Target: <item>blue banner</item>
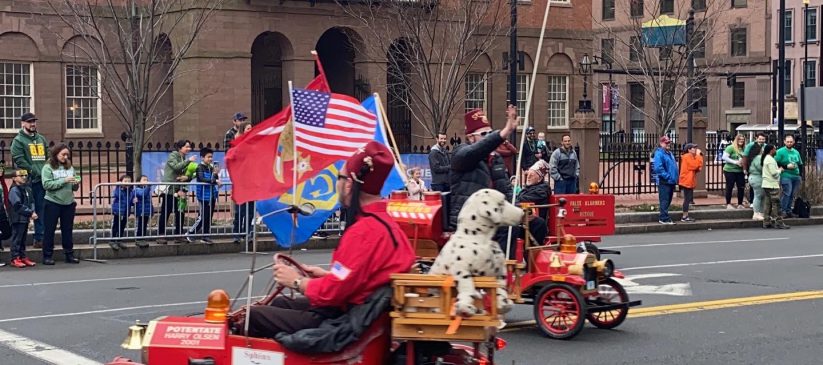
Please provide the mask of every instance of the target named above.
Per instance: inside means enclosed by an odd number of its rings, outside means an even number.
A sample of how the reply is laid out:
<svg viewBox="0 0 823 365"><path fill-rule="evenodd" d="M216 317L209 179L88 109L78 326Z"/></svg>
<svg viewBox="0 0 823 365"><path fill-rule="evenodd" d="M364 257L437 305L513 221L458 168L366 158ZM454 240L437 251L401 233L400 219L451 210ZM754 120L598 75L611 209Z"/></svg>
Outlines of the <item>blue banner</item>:
<svg viewBox="0 0 823 365"><path fill-rule="evenodd" d="M169 156L170 152L143 152L141 160L142 164L142 173L147 176L150 182L158 182L162 181L165 163ZM218 164L220 169L219 173L220 179L223 184L220 189L222 191L231 191L229 175L224 163L225 152L221 151L213 152L214 162ZM187 154L186 158L195 157L198 164L200 161L199 151ZM139 181L139 177L135 177L135 180Z"/></svg>

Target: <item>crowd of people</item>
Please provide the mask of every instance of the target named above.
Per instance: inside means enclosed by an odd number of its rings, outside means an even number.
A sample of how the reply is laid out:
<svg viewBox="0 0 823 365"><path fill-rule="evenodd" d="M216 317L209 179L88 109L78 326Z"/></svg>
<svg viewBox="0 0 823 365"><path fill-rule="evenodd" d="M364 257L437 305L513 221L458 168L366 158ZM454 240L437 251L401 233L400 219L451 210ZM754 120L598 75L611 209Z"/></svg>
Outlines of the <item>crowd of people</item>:
<svg viewBox="0 0 823 365"><path fill-rule="evenodd" d="M560 147L550 152L543 133L537 133L531 126L525 130L526 141L518 151L507 139L516 130L518 121L515 109L511 106L507 111L506 127L498 131L493 131L484 111L480 109L470 110L464 117L466 143L457 145L452 152L446 147L447 135L438 133L436 144L431 148L428 157L431 174L431 191L449 192L449 225L454 229L459 211L470 195L481 189L490 187L503 193L510 201L514 195L516 203L548 204L553 189L555 194L571 194L579 192L580 161L572 143L571 135L562 134ZM541 243L548 234L547 222L549 209L537 209L537 214L529 216L529 232L534 240ZM409 169L409 176L406 188L413 199L420 199L427 189L420 178L420 168ZM514 171L518 152L521 157L521 184L517 184ZM505 249L508 227L497 232L495 239ZM526 233L515 227L513 237L524 237Z"/></svg>
<svg viewBox="0 0 823 365"><path fill-rule="evenodd" d="M61 142L47 151L48 143L46 137L37 132L37 118L32 112L20 116L21 129L11 144L11 155L16 168L6 198L0 193L0 201L7 200L7 204L0 208L0 250L4 249L1 241L9 239L11 248L11 266L19 268L31 267L37 264L26 256L26 246L30 228L33 224L32 246L43 251L43 265L54 265L54 248L55 234L59 223L64 259L66 263L78 264L79 260L74 254L73 231L77 204L74 195L78 189L81 178L72 166L71 149ZM149 237L148 226L152 216L159 212L157 228L160 236L165 236L168 217L174 215L173 234L178 236L175 242L194 242L196 238L207 244L213 244L209 236L220 184L219 168L214 161L214 152L210 147L199 150L199 163L197 156L185 157L192 151L193 143L185 139L176 142L164 165L162 184L151 184L146 174L140 177L139 183L133 185L131 176L125 175L119 177L120 184L113 187L111 198L111 237L116 238L124 237L130 215L135 217L135 238ZM253 231L253 202L234 206L233 226L234 242L238 243ZM233 125L226 133L225 143L228 148L231 142L252 129L246 115L241 112L233 116ZM193 225L184 231L184 226L188 191L190 182L194 182L194 195L200 207L198 215ZM115 251L125 247L123 240L112 240L110 245ZM136 240L137 247L148 247L149 240ZM159 196L160 206L156 211L152 199ZM157 244L167 244L166 237L159 237ZM0 267L7 264L0 261ZM0 174L6 173L1 167Z"/></svg>
<svg viewBox="0 0 823 365"><path fill-rule="evenodd" d="M803 163L800 153L795 147L795 137L791 135L785 136L782 147L766 143L767 135L761 132L757 134L756 139L747 143L744 135L738 135L724 148L720 157L723 162L723 170L725 181L725 199L726 209L752 209L752 220L761 221L763 228L789 229L782 219L793 217L793 208L800 188ZM652 165L654 181L658 186L659 208L659 224L675 224L669 215L669 210L676 188L679 187L683 200L682 222L695 222L689 215L690 206L693 202L693 192L696 185L696 175L702 171L704 153L693 143L684 144L679 164L671 150L672 140L666 136L659 138L659 147L654 151ZM733 193L736 188L736 204L732 204ZM747 186L750 196L746 196Z"/></svg>

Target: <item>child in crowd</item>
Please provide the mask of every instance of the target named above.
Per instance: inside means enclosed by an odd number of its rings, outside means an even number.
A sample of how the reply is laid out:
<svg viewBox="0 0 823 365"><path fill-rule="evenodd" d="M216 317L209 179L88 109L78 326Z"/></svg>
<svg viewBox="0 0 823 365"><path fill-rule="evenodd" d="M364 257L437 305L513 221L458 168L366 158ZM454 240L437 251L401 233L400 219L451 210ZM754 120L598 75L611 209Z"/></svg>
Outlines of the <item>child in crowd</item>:
<svg viewBox="0 0 823 365"><path fill-rule="evenodd" d="M702 169L703 161L702 151L698 149L696 144L692 143L687 143L683 148L683 153L681 157L681 163L679 179L678 183L680 186L684 201L683 206L682 222L695 222L689 215L689 207L693 200L693 194L696 183L696 174Z"/></svg>
<svg viewBox="0 0 823 365"><path fill-rule="evenodd" d="M423 200L423 193L429 191L422 179L422 170L418 167L414 167L409 170L408 176L408 180L406 186L411 200Z"/></svg>
<svg viewBox="0 0 823 365"><path fill-rule="evenodd" d="M152 203L152 190L148 183L149 181L147 175L142 175L140 179L141 185L135 187L132 191L131 200L135 207L134 211L136 219L136 237L144 237L146 236L148 224L153 213L154 213ZM135 244L139 247L147 247L148 243L144 241L139 241Z"/></svg>
<svg viewBox="0 0 823 365"><path fill-rule="evenodd" d="M131 212L131 193L132 187L129 185L117 185L112 193L112 211L113 219L111 233L113 238L118 238L123 237L128 222L128 218ZM125 244L121 241L113 241L109 244L114 251L126 248ZM131 176L126 175L122 175L119 180L121 183L128 184L132 182Z"/></svg>
<svg viewBox="0 0 823 365"><path fill-rule="evenodd" d="M28 184L28 172L24 169L20 169L15 172L13 180L13 184L9 192L9 199L12 206L11 214L10 218L12 226L12 243L11 254L12 258L11 265L15 267L20 268L35 266L35 263L26 257L25 252L25 243L29 225L29 222L39 218L34 209L34 197L31 189Z"/></svg>
<svg viewBox="0 0 823 365"><path fill-rule="evenodd" d="M198 218L188 232L187 239L190 243L194 240L189 236L196 233L207 234L211 233L211 222L218 195L219 177L218 169L213 164L213 150L209 148L204 148L200 150L201 161L196 170L196 174L195 182L208 184L209 185L199 184L195 185L195 196L199 203L201 208ZM206 235L200 240L208 245L213 243Z"/></svg>

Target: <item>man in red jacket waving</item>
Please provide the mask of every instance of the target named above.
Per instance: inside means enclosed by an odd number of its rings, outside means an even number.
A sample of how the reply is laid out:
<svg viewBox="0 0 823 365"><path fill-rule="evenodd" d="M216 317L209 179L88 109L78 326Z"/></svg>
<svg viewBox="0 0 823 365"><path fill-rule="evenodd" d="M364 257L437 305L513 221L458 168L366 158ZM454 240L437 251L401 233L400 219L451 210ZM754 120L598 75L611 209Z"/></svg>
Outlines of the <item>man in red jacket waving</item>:
<svg viewBox="0 0 823 365"><path fill-rule="evenodd" d="M307 267L313 278L302 277L291 267L279 264L274 266L274 276L277 283L296 289L305 296L292 300L278 296L270 306L253 306L249 313L249 335L256 337L271 337L280 332L292 333L307 328L317 328L324 320L340 316L349 306L360 304L377 289L390 283L390 274L408 272L415 260L415 254L407 237L386 212L386 202L379 197L381 189L394 164L391 152L383 145L377 142L370 142L351 157L341 169L336 186L341 204L347 208L347 227L332 258L329 270L311 266Z"/></svg>

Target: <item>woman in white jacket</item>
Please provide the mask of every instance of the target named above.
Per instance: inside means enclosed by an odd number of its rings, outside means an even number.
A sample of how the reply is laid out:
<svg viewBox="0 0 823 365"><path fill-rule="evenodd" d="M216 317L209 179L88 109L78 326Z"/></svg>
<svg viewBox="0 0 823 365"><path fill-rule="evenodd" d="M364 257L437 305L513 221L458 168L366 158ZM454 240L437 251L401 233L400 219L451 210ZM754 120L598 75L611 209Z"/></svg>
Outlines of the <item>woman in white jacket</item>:
<svg viewBox="0 0 823 365"><path fill-rule="evenodd" d="M406 184L410 200L422 200L423 193L430 190L425 186L425 182L421 178L422 174L422 170L416 167L410 169L408 173L408 180Z"/></svg>

